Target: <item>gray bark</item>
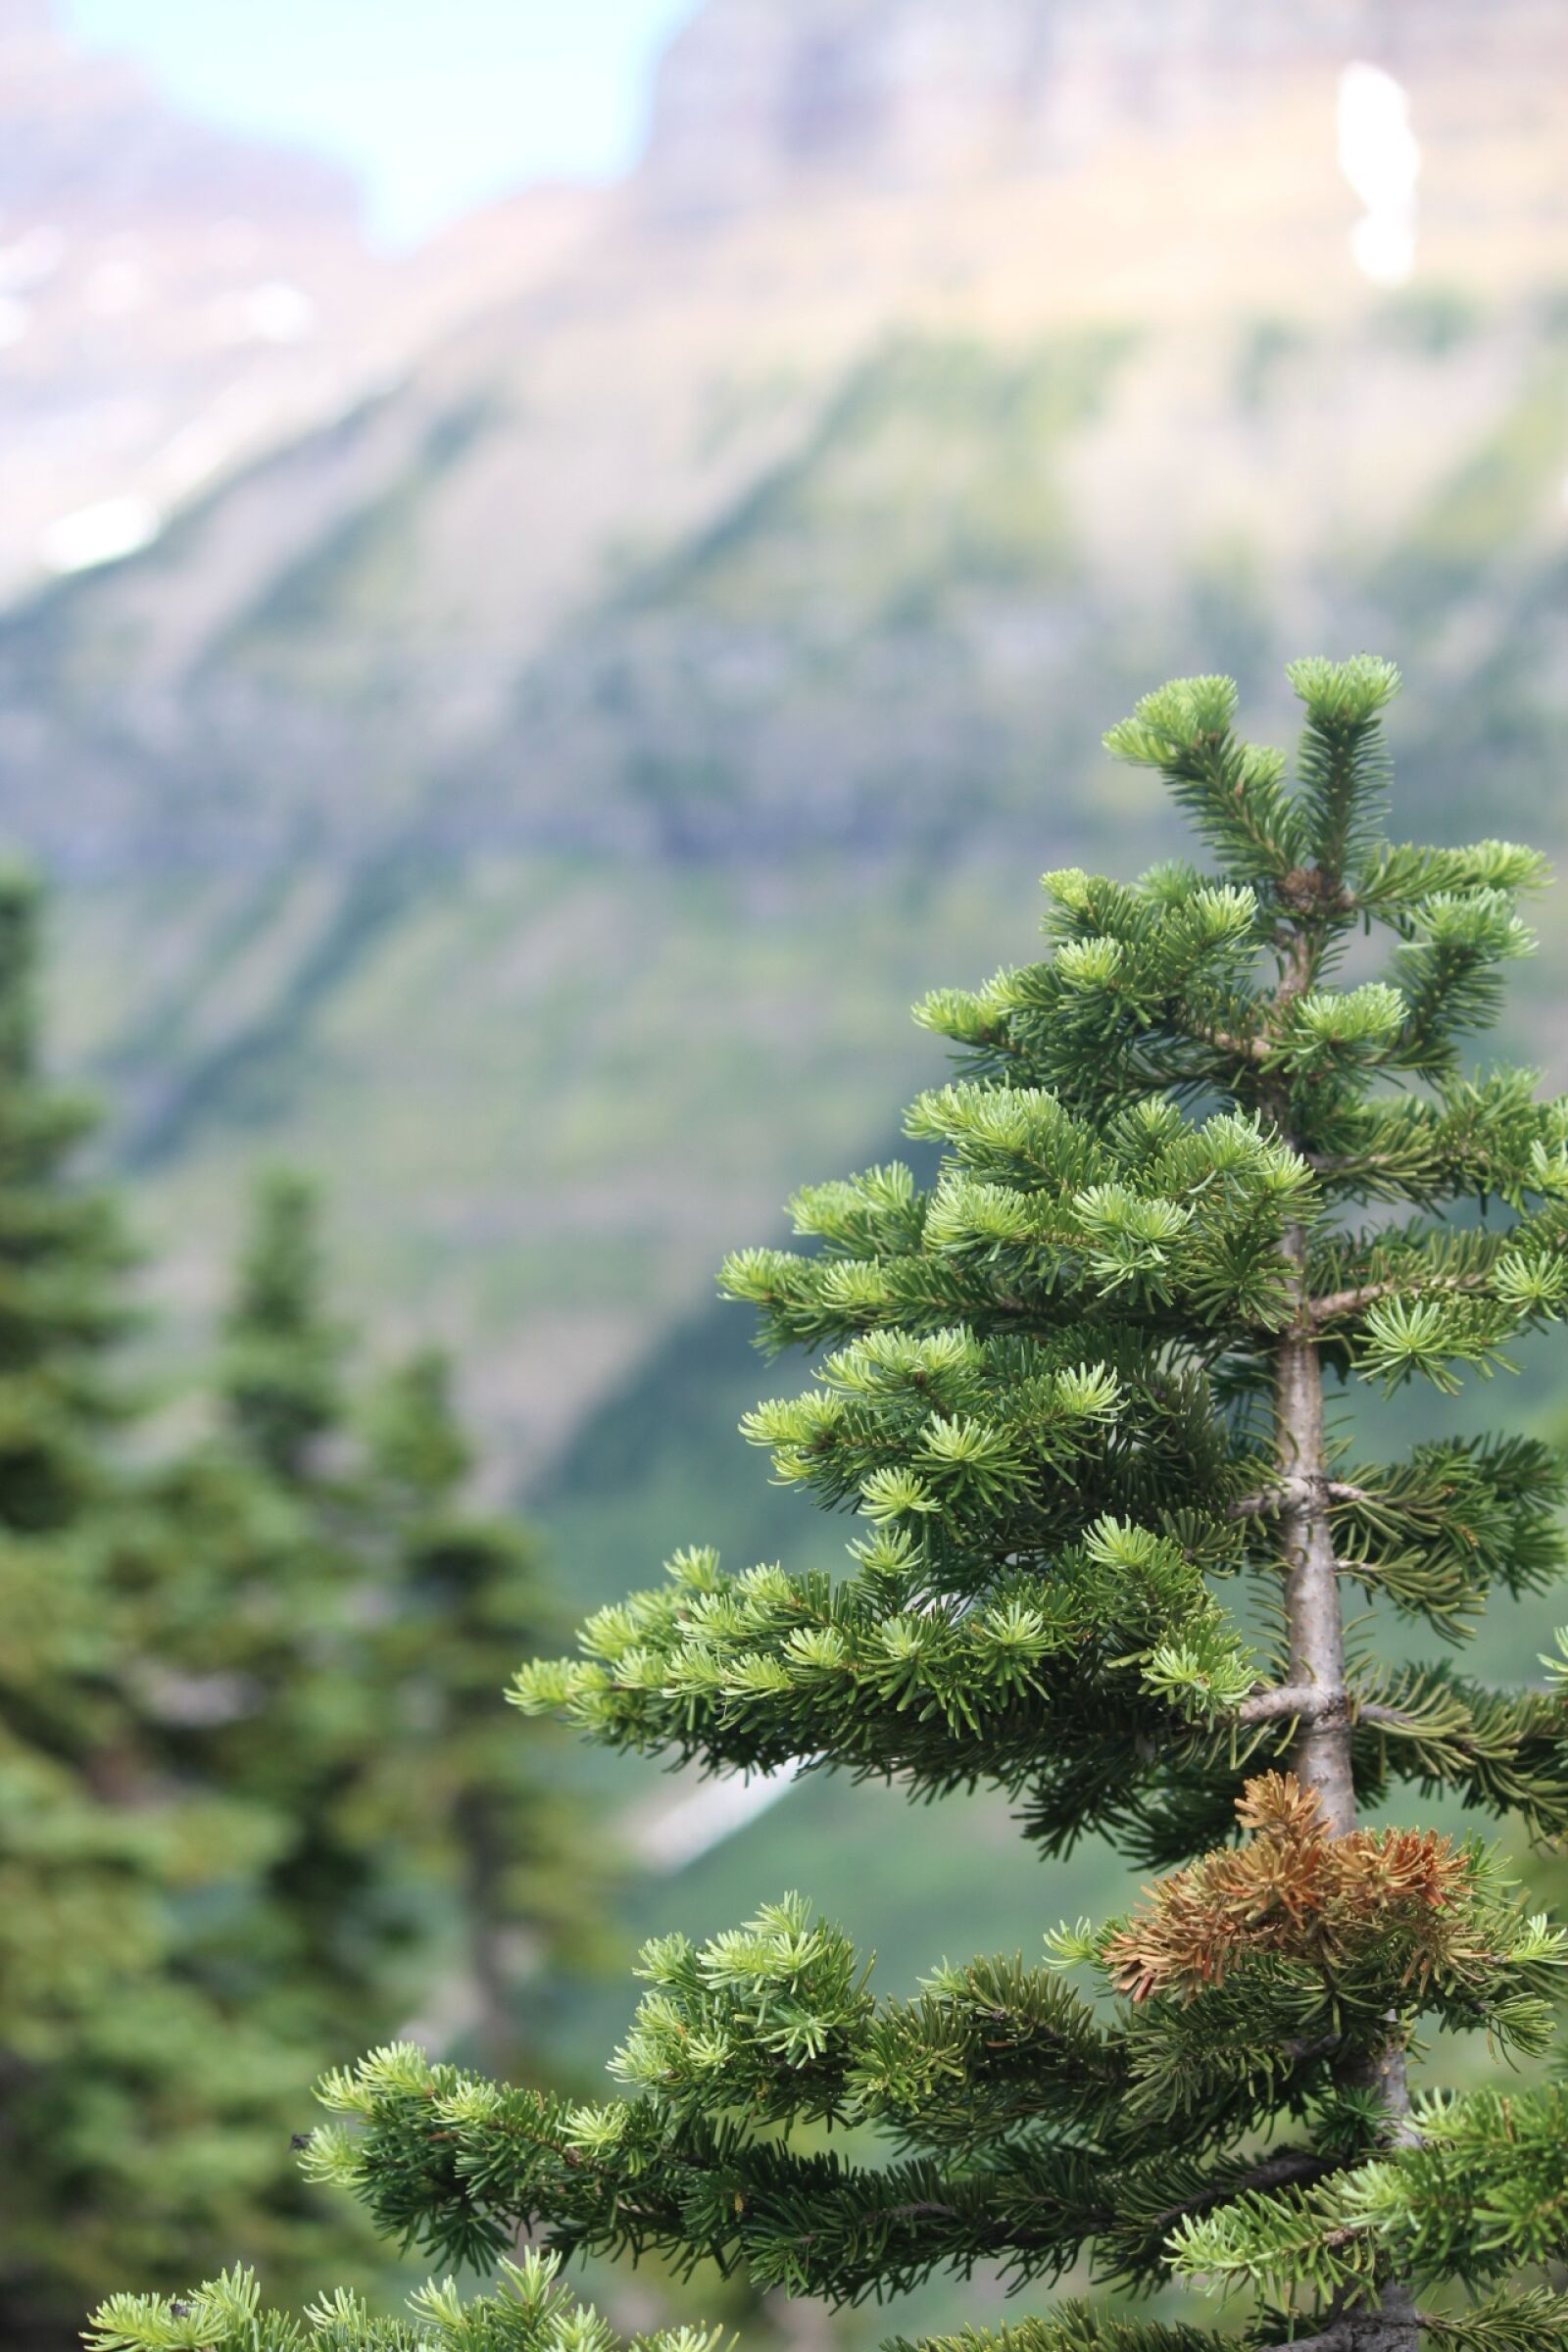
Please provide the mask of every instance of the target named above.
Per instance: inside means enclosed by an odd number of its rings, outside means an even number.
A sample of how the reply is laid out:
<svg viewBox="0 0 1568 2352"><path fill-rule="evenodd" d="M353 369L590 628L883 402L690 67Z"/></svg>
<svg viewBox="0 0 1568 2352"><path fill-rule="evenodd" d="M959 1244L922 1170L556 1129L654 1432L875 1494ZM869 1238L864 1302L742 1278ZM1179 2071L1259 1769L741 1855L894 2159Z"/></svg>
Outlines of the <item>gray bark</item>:
<svg viewBox="0 0 1568 2352"><path fill-rule="evenodd" d="M1336 1837L1355 1829L1357 1816L1351 1766L1351 1736L1346 1690L1344 1631L1329 1513L1330 1482L1325 1449L1322 1374L1306 1308L1305 1235L1299 1226L1287 1229L1284 1248L1294 1265L1298 1315L1279 1343L1276 1359L1276 1452L1285 1499L1280 1513L1291 1686L1317 1693L1316 1709L1299 1720L1290 1762L1301 1784L1318 1791L1324 1819ZM1394 2281L1383 2288L1379 2307L1344 2312L1327 2340L1344 2339L1360 2352L1418 2352L1418 2320L1405 2288ZM1390 2137L1397 2144L1412 2137L1403 2049L1394 2032L1372 2061L1358 2066L1345 2078L1376 2090L1390 2118Z"/></svg>
<svg viewBox="0 0 1568 2352"><path fill-rule="evenodd" d="M1346 1697L1344 1637L1328 1501L1321 1369L1305 1313L1305 1235L1298 1225L1286 1232L1286 1250L1294 1262L1298 1310L1297 1321L1280 1339L1276 1361L1276 1451L1284 1494L1279 1527L1286 1563L1286 1599L1291 1686L1316 1690L1319 1705L1301 1724L1292 1751L1292 1765L1302 1784L1318 1791L1325 1820L1336 1836L1354 1828L1356 1819Z"/></svg>

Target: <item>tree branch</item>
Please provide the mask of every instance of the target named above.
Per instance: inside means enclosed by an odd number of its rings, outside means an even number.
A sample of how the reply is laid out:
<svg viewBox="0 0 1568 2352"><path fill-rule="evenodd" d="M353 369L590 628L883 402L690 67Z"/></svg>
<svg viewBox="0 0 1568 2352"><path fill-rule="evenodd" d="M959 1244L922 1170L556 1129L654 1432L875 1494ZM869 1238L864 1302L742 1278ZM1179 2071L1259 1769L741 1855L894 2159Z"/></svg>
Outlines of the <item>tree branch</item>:
<svg viewBox="0 0 1568 2352"><path fill-rule="evenodd" d="M1281 2187L1300 2180L1315 2180L1344 2168L1331 2159L1306 2150L1285 2151L1261 2161L1234 2181L1223 2185L1217 2183L1170 2207L1156 2217L1152 2228L1163 2234L1186 2215L1200 2212L1245 2193Z"/></svg>
<svg viewBox="0 0 1568 2352"><path fill-rule="evenodd" d="M1189 1026L1188 1034L1195 1040L1219 1052L1254 1062L1261 1062L1267 1059L1272 1049L1265 1039L1243 1037L1224 1030L1203 1028L1194 1023Z"/></svg>
<svg viewBox="0 0 1568 2352"><path fill-rule="evenodd" d="M1416 1719L1401 1709L1382 1702L1368 1701L1355 1706L1354 1713L1357 1721L1375 1725L1382 1724L1397 1729L1406 1730L1419 1729Z"/></svg>
<svg viewBox="0 0 1568 2352"><path fill-rule="evenodd" d="M1322 1723L1344 1715L1347 1705L1347 1693L1344 1689L1303 1684L1258 1689L1236 1709L1236 1721L1248 1725L1291 1718Z"/></svg>
<svg viewBox="0 0 1568 2352"><path fill-rule="evenodd" d="M1313 1479L1293 1477L1279 1480L1269 1487L1243 1497L1229 1505L1225 1515L1231 1521L1275 1515L1287 1509L1297 1508L1316 1495L1343 1502L1369 1502L1376 1499L1370 1491L1351 1483L1323 1478Z"/></svg>
<svg viewBox="0 0 1568 2352"><path fill-rule="evenodd" d="M1296 2337L1289 2342L1266 2348L1268 2352L1354 2352L1354 2336L1348 2321L1339 2323L1327 2330L1309 2337Z"/></svg>
<svg viewBox="0 0 1568 2352"><path fill-rule="evenodd" d="M1418 1730L1417 1719L1398 1707L1375 1700L1359 1701L1348 1688L1296 1684L1275 1687L1259 1686L1235 1711L1233 1719L1244 1727L1292 1718L1321 1724L1380 1724L1398 1730Z"/></svg>
<svg viewBox="0 0 1568 2352"><path fill-rule="evenodd" d="M1313 1328L1395 1295L1428 1297L1437 1294L1451 1296L1473 1293L1484 1289L1489 1276L1479 1274L1460 1276L1439 1276L1424 1280L1398 1280L1391 1278L1354 1286L1306 1300L1305 1313Z"/></svg>
<svg viewBox="0 0 1568 2352"><path fill-rule="evenodd" d="M1309 1299L1306 1303L1306 1311L1309 1321L1315 1327L1346 1314L1354 1312L1406 1286L1385 1280L1347 1288Z"/></svg>

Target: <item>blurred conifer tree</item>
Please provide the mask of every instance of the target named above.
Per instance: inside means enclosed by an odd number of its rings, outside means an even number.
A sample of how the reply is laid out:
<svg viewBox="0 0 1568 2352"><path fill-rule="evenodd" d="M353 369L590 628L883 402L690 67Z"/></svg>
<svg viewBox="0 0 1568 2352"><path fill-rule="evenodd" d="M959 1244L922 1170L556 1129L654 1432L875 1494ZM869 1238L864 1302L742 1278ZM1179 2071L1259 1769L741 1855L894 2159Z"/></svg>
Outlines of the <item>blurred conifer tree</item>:
<svg viewBox="0 0 1568 2352"><path fill-rule="evenodd" d="M310 1483L316 1450L344 1418L341 1381L342 1336L322 1310L325 1279L318 1200L312 1185L294 1170L276 1170L260 1180L254 1200L252 1229L242 1251L234 1296L224 1320L226 1348L220 1380L229 1422L241 1446L283 1485L299 1487Z"/></svg>
<svg viewBox="0 0 1568 2352"><path fill-rule="evenodd" d="M289 2147L316 2075L345 2041L444 2003L439 1985L486 1961L484 2013L450 1998L454 2034L498 2062L520 2058L514 1997L521 1962L583 1952L591 1928L585 1879L569 1904L561 1884L570 1810L509 1741L489 1769L506 1672L551 1626L536 1549L522 1531L466 1521L457 1497L468 1457L432 1366L402 1382L401 1436L349 1388L346 1338L329 1316L318 1206L309 1184L283 1173L262 1183L209 1388L209 1430L171 1457L143 1429L122 1446L138 1400L111 1372L113 1345L126 1333L128 1252L112 1200L72 1173L93 1113L50 1084L39 1055L40 891L25 873L0 872L0 2342L21 2352L65 2352L91 2298L128 2276L166 2279L201 2245L214 2263L239 2250L309 2291L328 2270L371 2281L388 2267L364 2225L302 2183Z"/></svg>
<svg viewBox="0 0 1568 2352"><path fill-rule="evenodd" d="M112 1383L105 1359L127 1323L122 1279L130 1259L111 1201L74 1181L71 1156L93 1128L92 1113L52 1087L41 1066L38 994L41 898L29 875L0 875L0 1549L6 1627L0 1657L0 2133L7 2186L0 2212L0 2340L23 2347L69 2342L81 2290L133 2265L143 2275L195 2235L218 2247L264 2202L294 2218L310 2210L281 2165L278 2083L309 2062L311 2043L289 2046L209 1978L196 1954L209 1886L264 1868L274 1827L249 1802L166 1776L144 1686L163 1666L145 1647L139 1597L118 1550L129 1490L110 1441L129 1402ZM200 1555L185 1560L187 1590L208 1592Z"/></svg>
<svg viewBox="0 0 1568 2352"><path fill-rule="evenodd" d="M474 1512L461 1498L471 1456L451 1407L449 1360L436 1350L422 1350L395 1369L373 1393L366 1422L379 1514L401 1531L401 1604L383 1623L376 1679L401 1693L402 1738L373 1744L380 1802L416 1849L422 1873L450 1888L464 1942L452 1985L464 2026L497 2067L517 2056L514 1984L549 1951L558 1967L579 1970L597 1965L607 1949L601 1923L612 1872L603 1835L585 1839L582 1809L545 1752L525 1749L506 1709L496 1705L496 1660L522 1655L551 1622L538 1541L516 1522Z"/></svg>

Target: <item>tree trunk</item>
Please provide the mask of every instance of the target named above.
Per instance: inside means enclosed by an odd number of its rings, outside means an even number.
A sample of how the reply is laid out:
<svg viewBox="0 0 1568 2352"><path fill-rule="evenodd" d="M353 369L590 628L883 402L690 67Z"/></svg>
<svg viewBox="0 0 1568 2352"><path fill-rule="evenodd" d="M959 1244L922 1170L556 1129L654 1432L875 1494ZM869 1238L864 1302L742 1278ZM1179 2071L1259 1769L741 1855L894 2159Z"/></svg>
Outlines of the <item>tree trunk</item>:
<svg viewBox="0 0 1568 2352"><path fill-rule="evenodd" d="M1357 1816L1351 1765L1351 1736L1346 1694L1344 1631L1330 1520L1321 1366L1304 1309L1306 1243L1303 1229L1295 1225L1285 1233L1286 1254L1294 1261L1299 1313L1279 1344L1276 1361L1276 1444L1278 1467L1287 1498L1281 1516L1291 1685L1317 1690L1321 1705L1298 1731L1290 1756L1298 1781L1318 1791L1324 1819L1337 1837L1355 1829ZM1383 2286L1379 2308L1344 2313L1358 2352L1418 2352L1418 2325L1408 2292L1396 2281ZM1390 2119L1390 2138L1397 2144L1412 2137L1403 2049L1395 2032L1373 2058L1347 2071L1344 2080L1377 2091Z"/></svg>
<svg viewBox="0 0 1568 2352"><path fill-rule="evenodd" d="M505 1866L490 1808L482 1791L469 1788L461 1793L455 1811L456 1825L465 1849L464 1896L467 1933L467 1945L476 2008L476 2036L483 2061L493 2073L504 2073L516 2057L517 2041L514 1973L509 1964L510 1936L501 1921L500 1884Z"/></svg>
<svg viewBox="0 0 1568 2352"><path fill-rule="evenodd" d="M1315 1690L1320 1707L1299 1729L1291 1761L1300 1781L1318 1791L1324 1819L1336 1836L1355 1828L1356 1814L1345 1691L1344 1637L1326 1489L1321 1374L1313 1342L1302 1330L1294 1330L1283 1338L1278 1351L1276 1423L1279 1469L1289 1496L1279 1522L1286 1560L1286 1599L1291 1686Z"/></svg>

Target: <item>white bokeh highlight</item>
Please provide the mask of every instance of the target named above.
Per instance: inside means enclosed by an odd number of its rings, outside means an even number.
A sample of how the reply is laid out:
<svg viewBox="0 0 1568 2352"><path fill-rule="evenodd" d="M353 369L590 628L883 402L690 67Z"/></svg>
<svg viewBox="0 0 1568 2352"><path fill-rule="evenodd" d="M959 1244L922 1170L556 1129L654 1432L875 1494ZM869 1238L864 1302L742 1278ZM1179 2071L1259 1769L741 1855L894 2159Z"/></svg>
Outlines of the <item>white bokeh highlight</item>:
<svg viewBox="0 0 1568 2352"><path fill-rule="evenodd" d="M1337 110L1338 154L1341 172L1365 211L1351 231L1350 248L1355 267L1374 284L1393 288L1406 283L1414 271L1417 240L1417 192L1422 155L1411 125L1408 96L1402 85L1385 70L1363 61L1348 65L1340 75Z"/></svg>
<svg viewBox="0 0 1568 2352"><path fill-rule="evenodd" d="M151 545L162 532L164 518L158 509L146 498L127 495L93 504L59 518L45 530L38 551L45 568L62 575L95 568L123 559Z"/></svg>

